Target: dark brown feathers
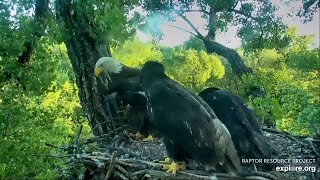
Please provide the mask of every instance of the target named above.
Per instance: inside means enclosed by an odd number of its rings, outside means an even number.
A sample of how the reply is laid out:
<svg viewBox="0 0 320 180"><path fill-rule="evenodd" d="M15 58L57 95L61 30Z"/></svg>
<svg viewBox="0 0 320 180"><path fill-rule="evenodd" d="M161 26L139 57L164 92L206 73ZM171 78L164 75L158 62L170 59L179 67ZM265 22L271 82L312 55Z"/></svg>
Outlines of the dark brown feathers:
<svg viewBox="0 0 320 180"><path fill-rule="evenodd" d="M192 159L205 165L211 166L222 165L230 173L235 174L241 169L240 165L240 161L230 135L227 129L216 116L210 107L199 97L165 75L163 66L159 63L155 62L147 62L142 69L141 74L141 80L143 89L147 95L149 110L152 119L161 135L165 140L164 142L167 148L168 155L175 160L183 160ZM179 152L171 151L173 149L179 149Z"/></svg>
<svg viewBox="0 0 320 180"><path fill-rule="evenodd" d="M258 125L257 120L252 110L248 108L246 103L239 97L227 91L221 90L217 88L208 88L198 94L206 102L207 102L218 117L227 127L231 135L239 155L242 158L270 158L271 156L270 146L269 146Z"/></svg>

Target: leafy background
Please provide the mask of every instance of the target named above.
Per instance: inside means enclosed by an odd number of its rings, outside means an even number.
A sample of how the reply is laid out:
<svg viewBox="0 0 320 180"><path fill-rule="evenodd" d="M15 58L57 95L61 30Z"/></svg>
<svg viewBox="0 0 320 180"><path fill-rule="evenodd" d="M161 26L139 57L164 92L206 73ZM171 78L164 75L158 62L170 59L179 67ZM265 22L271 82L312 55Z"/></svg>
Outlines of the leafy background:
<svg viewBox="0 0 320 180"><path fill-rule="evenodd" d="M141 67L149 59L157 60L163 63L169 76L195 92L199 92L205 88L213 86L228 90L242 96L256 113L260 121L269 126L298 135L319 136L320 123L319 68L320 70L319 48L309 48L313 41L313 37L298 35L294 27L286 27L277 32L274 27L263 40L263 45L254 44L249 33L251 27L245 26L237 34L242 39L243 47L236 49L249 67L253 68L254 74L237 79L233 73L230 66L224 58L215 54L207 54L201 41L193 37L182 45L172 48L161 46L152 42L142 42L137 38L133 38L134 32L128 25L143 21L144 17L130 16L125 16L137 1L128 1L126 7L115 0L107 7L110 14L105 16L98 10L105 5L100 1L80 1L87 13L92 15L94 23L101 28L101 32L93 32L92 36L96 36L109 29L107 37L112 39L112 54L126 65L134 67ZM43 179L53 179L68 168L61 159L46 156L50 154L64 153L60 148L50 148L45 144L59 145L73 143L80 124L84 126L82 136L86 138L93 136L81 109L72 68L67 54L67 50L62 41L63 37L60 33L60 28L50 15L48 19L49 23L45 36L41 38L27 66L22 66L17 62L17 58L23 50L23 42L30 38L34 3L33 1L2 1L0 7L0 69L0 179L18 179L22 178ZM258 97L248 96L244 90L253 85L260 85L265 93L265 97ZM222 31L228 23L221 21L219 27ZM99 7L97 12L91 4L95 4ZM274 43L274 37L281 43ZM226 15L225 19L232 18ZM248 5L246 8L253 8Z"/></svg>

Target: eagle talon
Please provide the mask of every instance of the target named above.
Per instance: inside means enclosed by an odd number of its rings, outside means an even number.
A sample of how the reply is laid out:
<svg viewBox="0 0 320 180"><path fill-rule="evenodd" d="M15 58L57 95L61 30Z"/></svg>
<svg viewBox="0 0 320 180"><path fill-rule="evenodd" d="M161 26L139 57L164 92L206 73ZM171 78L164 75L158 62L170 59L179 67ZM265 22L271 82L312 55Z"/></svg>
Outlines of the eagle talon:
<svg viewBox="0 0 320 180"><path fill-rule="evenodd" d="M163 169L168 171L165 172L169 172L173 174L174 176L178 170L182 170L186 169L185 165L181 163L175 163L173 160L172 163L169 165L163 165Z"/></svg>
<svg viewBox="0 0 320 180"><path fill-rule="evenodd" d="M134 134L133 133L129 133L129 135L135 139L142 139L142 141L148 142L152 142L153 140L153 139L152 135L147 136L149 137L145 137L139 132L138 132Z"/></svg>
<svg viewBox="0 0 320 180"><path fill-rule="evenodd" d="M149 135L148 137L142 139L143 141L147 142L151 142L155 139L151 136L153 135Z"/></svg>
<svg viewBox="0 0 320 180"><path fill-rule="evenodd" d="M143 135L139 132L134 133L136 134L130 133L128 134L134 138L134 139L138 139L143 138Z"/></svg>
<svg viewBox="0 0 320 180"><path fill-rule="evenodd" d="M173 160L172 160L168 157L166 157L164 161L160 161L160 163L167 164L169 164L173 162Z"/></svg>

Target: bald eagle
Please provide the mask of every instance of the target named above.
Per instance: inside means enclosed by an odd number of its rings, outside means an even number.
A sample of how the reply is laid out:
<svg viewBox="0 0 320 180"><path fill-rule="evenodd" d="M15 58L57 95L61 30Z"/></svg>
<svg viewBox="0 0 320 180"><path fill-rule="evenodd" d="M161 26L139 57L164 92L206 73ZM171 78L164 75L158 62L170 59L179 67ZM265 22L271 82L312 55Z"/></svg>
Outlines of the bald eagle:
<svg viewBox="0 0 320 180"><path fill-rule="evenodd" d="M228 129L231 135L232 139L240 157L243 158L252 159L271 158L271 152L270 147L266 141L258 124L257 119L254 113L240 97L227 91L212 87L213 88L208 88L199 93L199 96L210 106L217 116L225 125Z"/></svg>
<svg viewBox="0 0 320 180"><path fill-rule="evenodd" d="M95 76L99 76L103 71L108 76L110 80L108 83L108 94L117 93L116 96L123 104L123 105L126 110L125 116L129 130L140 133L145 137L154 133L150 133L155 131L148 115L146 107L146 98L139 81L140 69L128 67L121 63L117 60L111 57L101 57L96 63L94 71ZM149 136L149 138L145 140L151 140Z"/></svg>
<svg viewBox="0 0 320 180"><path fill-rule="evenodd" d="M120 83L128 82L128 84L131 83L139 83L139 78L140 70L141 69L133 68L126 66L117 60L111 57L102 57L96 62L94 72L95 76L99 76L103 71L107 76L109 76L111 80L110 84L108 84L109 88L113 88L111 87L116 86Z"/></svg>
<svg viewBox="0 0 320 180"><path fill-rule="evenodd" d="M199 97L188 90L178 83L168 77L165 73L164 67L160 63L153 61L149 61L144 64L141 73L141 80L142 86L146 94L148 101L148 108L151 118L160 134L163 138L166 149L169 157L175 161L186 161L189 159L194 160L202 164L207 168L213 169L218 165L222 165L230 173L235 174L241 169L238 155L233 143L229 132L225 126L216 116L209 106ZM169 168L174 174L178 167L174 161Z"/></svg>

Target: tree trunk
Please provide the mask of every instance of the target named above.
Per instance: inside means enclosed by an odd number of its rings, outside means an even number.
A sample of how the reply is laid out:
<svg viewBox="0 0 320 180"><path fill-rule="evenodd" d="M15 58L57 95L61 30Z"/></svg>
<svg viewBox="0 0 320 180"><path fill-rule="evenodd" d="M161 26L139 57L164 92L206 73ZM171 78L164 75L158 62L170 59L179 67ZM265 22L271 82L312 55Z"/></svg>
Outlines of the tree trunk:
<svg viewBox="0 0 320 180"><path fill-rule="evenodd" d="M213 41L209 38L205 38L203 41L208 53L216 53L221 56L225 57L231 65L233 71L241 80L242 75L245 74L253 73L252 69L251 68L246 66L243 61L239 54L233 49L224 46L218 43ZM249 87L245 87L245 89L244 90L247 96L261 97L265 97L266 94L260 85L250 85Z"/></svg>
<svg viewBox="0 0 320 180"><path fill-rule="evenodd" d="M221 56L225 57L231 65L233 71L237 76L241 78L242 75L245 74L252 73L252 69L246 66L244 63L242 59L236 51L236 50L226 47L219 43L215 42L216 37L216 33L217 27L216 29L217 23L216 21L217 17L217 11L213 8L215 7L211 7L209 13L208 29L208 33L206 37L202 37L201 39L203 40L205 47L208 53L216 53Z"/></svg>
<svg viewBox="0 0 320 180"><path fill-rule="evenodd" d="M33 24L33 30L32 35L30 40L25 41L24 46L23 44L24 49L22 53L18 58L18 62L21 64L26 64L30 61L31 55L37 43L44 34L47 26L47 21L48 23L47 17L49 6L49 0L36 0L35 9L35 16Z"/></svg>
<svg viewBox="0 0 320 180"><path fill-rule="evenodd" d="M208 53L216 53L221 56L225 57L231 65L233 71L237 76L241 78L242 75L245 74L252 73L252 69L246 66L243 61L239 54L236 51L236 50L226 47L214 41L209 39L210 38L206 38L203 40L206 49Z"/></svg>
<svg viewBox="0 0 320 180"><path fill-rule="evenodd" d="M67 47L67 51L76 77L76 83L78 87L80 101L93 132L97 136L107 133L113 128L113 124L109 117L107 116L102 104L103 104L104 97L107 87L101 78L96 78L93 73L95 62L102 56L110 56L110 52L107 47L106 41L99 40L95 39L91 36L89 31L92 30L86 14L81 9L81 7L77 7L77 3L71 0L57 0L56 3L57 17L58 21L63 27L64 41Z"/></svg>

